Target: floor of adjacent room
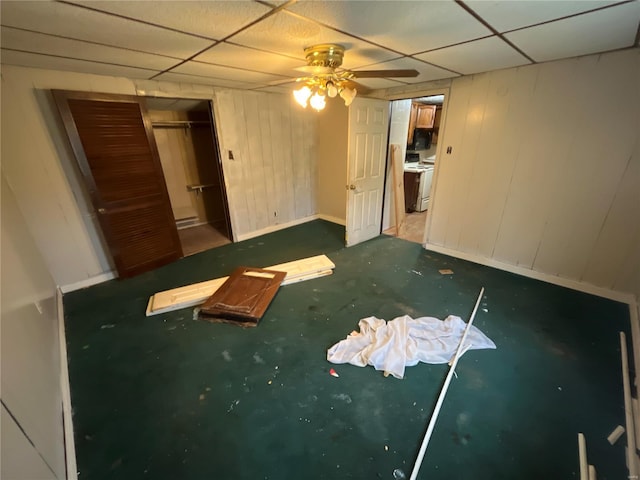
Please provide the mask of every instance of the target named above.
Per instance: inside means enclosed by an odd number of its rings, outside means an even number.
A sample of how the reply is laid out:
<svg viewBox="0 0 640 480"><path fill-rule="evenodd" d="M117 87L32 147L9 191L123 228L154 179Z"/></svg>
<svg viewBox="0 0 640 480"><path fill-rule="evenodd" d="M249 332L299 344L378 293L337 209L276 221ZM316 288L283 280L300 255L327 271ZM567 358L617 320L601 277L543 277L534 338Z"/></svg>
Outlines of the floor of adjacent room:
<svg viewBox="0 0 640 480"><path fill-rule="evenodd" d="M80 479L286 479L313 478L394 479L394 470L401 469L408 479L433 408L447 372L447 366L421 364L407 368L404 380L387 377L370 367L328 364L326 350L358 327L358 320L372 315L389 320L401 315L446 317L451 314L468 319L481 287L486 287L474 324L495 342L497 350L467 351L459 362L418 476L422 479L521 479L578 478L577 432L586 434L589 462L595 465L600 479L627 478L623 439L611 447L606 438L618 424L625 424L618 332L629 332L629 306L424 250L419 244L384 235L350 248L344 248L344 227L319 220L295 227L200 253L132 279L109 282L64 295L64 302L76 452ZM145 318L146 301L156 292L225 275L238 265L265 266L325 253L335 264L334 275L281 287L257 328L195 321L192 308ZM333 367L340 377L329 375Z"/></svg>

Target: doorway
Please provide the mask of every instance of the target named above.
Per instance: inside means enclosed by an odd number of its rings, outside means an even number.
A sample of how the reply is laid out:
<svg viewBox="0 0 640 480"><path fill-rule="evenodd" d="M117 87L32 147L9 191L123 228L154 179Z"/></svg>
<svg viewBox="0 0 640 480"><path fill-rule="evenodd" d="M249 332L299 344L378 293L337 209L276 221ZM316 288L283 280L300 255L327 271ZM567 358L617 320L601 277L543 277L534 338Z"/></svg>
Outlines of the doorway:
<svg viewBox="0 0 640 480"><path fill-rule="evenodd" d="M187 256L230 243L232 238L223 179L211 114L210 101L169 98L147 98L146 102L170 200L183 253Z"/></svg>
<svg viewBox="0 0 640 480"><path fill-rule="evenodd" d="M403 207L404 218L401 218L397 229L391 194L386 197L383 215L383 233L424 245L429 208L431 203L431 195L437 160L438 143L442 136L442 123L445 93L434 93L414 98L391 101L391 125L389 144L395 143L401 146L401 158L404 162L403 171L404 203ZM392 194L391 189L386 190Z"/></svg>

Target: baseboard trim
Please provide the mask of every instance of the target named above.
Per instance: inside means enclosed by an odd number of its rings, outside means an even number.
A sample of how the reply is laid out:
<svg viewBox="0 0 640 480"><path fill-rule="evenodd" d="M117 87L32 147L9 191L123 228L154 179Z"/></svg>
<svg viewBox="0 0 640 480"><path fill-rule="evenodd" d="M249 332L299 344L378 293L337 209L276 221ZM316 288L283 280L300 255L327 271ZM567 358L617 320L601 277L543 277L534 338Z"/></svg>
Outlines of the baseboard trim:
<svg viewBox="0 0 640 480"><path fill-rule="evenodd" d="M78 480L75 446L73 430L73 424L68 366L64 317L63 292L59 287L56 292L57 309L58 329L60 361L60 382L62 397L63 426L66 469L66 480Z"/></svg>
<svg viewBox="0 0 640 480"><path fill-rule="evenodd" d="M344 226L346 226L346 220L341 218L329 215L321 214L317 214L317 218L337 224Z"/></svg>
<svg viewBox="0 0 640 480"><path fill-rule="evenodd" d="M68 293L102 283L116 278L116 273L112 271L103 273L96 276L92 277L73 283L65 285L59 287L62 293Z"/></svg>
<svg viewBox="0 0 640 480"><path fill-rule="evenodd" d="M237 241L242 241L250 239L270 233L271 233L291 227L295 226L315 220L319 218L318 215L312 215L298 219L288 222L276 225L274 225L258 230L237 236Z"/></svg>
<svg viewBox="0 0 640 480"><path fill-rule="evenodd" d="M636 305L636 296L630 293L619 292L574 280L540 272L494 260L432 244L427 242L424 246L425 249L476 263L541 281L568 288L585 293L598 296L631 305Z"/></svg>
<svg viewBox="0 0 640 480"><path fill-rule="evenodd" d="M636 388L640 385L639 380L640 382L640 303L636 302L629 303L630 320L632 339L632 346L634 370L635 370L634 385ZM639 418L634 418L634 422L638 422ZM635 415L637 414L634 409Z"/></svg>

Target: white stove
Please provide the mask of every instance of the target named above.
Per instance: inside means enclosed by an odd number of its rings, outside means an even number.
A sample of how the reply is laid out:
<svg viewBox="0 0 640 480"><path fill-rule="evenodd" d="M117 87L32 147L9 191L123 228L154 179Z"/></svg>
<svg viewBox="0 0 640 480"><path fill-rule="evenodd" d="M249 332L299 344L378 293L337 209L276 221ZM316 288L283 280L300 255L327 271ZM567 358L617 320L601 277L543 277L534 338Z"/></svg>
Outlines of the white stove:
<svg viewBox="0 0 640 480"><path fill-rule="evenodd" d="M409 172L418 173L420 176L418 194L416 202L416 211L421 212L427 210L429 202L431 185L432 183L434 168L434 164L425 164L418 162L406 162L404 165L404 171Z"/></svg>

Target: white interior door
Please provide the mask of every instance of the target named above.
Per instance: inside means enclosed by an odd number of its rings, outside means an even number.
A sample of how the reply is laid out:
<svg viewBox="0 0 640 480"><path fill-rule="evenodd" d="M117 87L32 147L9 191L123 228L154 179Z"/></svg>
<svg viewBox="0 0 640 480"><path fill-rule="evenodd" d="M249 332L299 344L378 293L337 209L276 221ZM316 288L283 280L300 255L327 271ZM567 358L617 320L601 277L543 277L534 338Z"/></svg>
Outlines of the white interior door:
<svg viewBox="0 0 640 480"><path fill-rule="evenodd" d="M378 236L381 231L381 223L385 167L386 161L389 115L389 102L382 100L356 98L351 105L349 111L348 174L346 245L350 246Z"/></svg>

